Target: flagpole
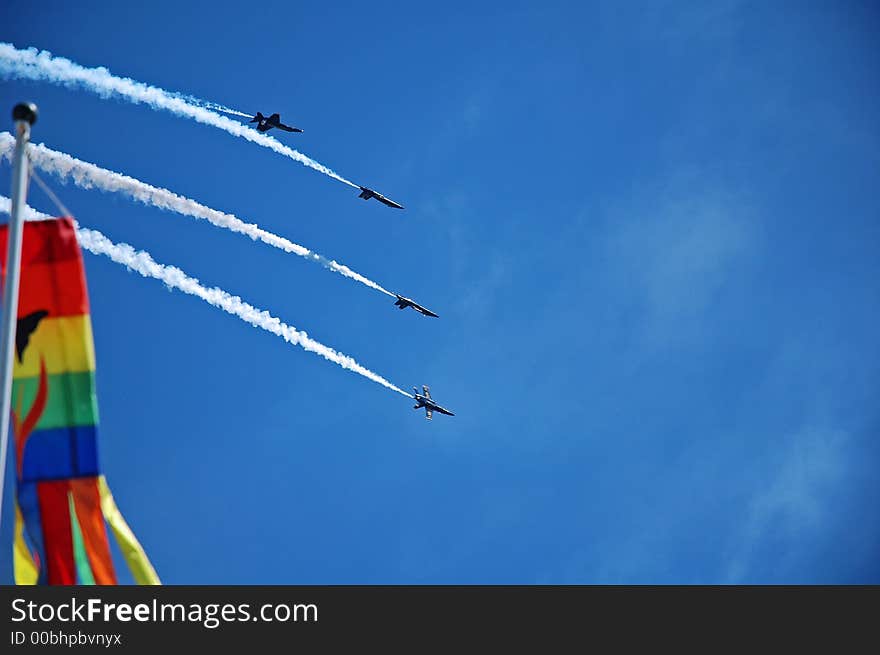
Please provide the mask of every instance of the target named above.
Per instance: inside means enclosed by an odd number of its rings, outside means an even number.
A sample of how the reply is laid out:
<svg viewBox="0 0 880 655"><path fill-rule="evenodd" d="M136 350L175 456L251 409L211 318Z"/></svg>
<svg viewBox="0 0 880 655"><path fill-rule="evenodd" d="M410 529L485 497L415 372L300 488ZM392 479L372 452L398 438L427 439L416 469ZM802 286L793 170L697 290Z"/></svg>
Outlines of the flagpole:
<svg viewBox="0 0 880 655"><path fill-rule="evenodd" d="M12 114L15 124L16 141L14 150L10 216L8 226L8 236L6 276L2 299L2 317L0 321L0 384L0 525L2 525L2 510L5 482L7 448L11 418L11 401L14 347L18 305L23 225L22 206L26 203L28 174L26 148L30 138L30 128L37 119L37 107L33 104L20 103L14 107Z"/></svg>

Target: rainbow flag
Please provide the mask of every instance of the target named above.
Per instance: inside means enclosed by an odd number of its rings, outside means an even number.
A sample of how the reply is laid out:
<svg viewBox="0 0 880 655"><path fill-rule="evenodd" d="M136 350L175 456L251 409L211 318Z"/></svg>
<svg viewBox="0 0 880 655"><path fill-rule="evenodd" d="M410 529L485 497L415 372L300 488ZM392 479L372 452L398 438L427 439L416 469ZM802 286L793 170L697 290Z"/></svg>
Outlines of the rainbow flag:
<svg viewBox="0 0 880 655"><path fill-rule="evenodd" d="M160 583L144 552L116 506L99 465L97 437L98 416L95 383L95 356L84 267L73 220L66 218L25 223L23 238L21 278L13 378L12 421L16 467L16 516L14 554L16 584L117 584L105 523L109 523L135 579L140 584ZM0 253L4 277L6 266L7 227L0 227Z"/></svg>

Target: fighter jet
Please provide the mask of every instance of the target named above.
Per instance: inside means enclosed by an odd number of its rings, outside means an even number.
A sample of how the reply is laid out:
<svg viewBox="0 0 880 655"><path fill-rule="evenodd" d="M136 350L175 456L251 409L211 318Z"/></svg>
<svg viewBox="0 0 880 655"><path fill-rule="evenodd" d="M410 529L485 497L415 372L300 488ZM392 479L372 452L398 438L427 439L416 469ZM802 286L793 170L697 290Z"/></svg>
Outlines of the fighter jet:
<svg viewBox="0 0 880 655"><path fill-rule="evenodd" d="M438 315L415 302L398 294L394 294L397 296L397 300L394 304L402 310L408 307L412 307L418 312L426 316L433 317L439 317Z"/></svg>
<svg viewBox="0 0 880 655"><path fill-rule="evenodd" d="M375 198L382 203L390 207L404 209L403 206L368 188L360 186L361 192L358 197L367 200Z"/></svg>
<svg viewBox="0 0 880 655"><path fill-rule="evenodd" d="M414 394L414 398L417 403L413 408L414 409L425 408L426 415L426 419L431 420L434 411L450 416L454 416L454 413L440 406L432 400L428 386L422 385L423 395L418 393L418 389L413 386Z"/></svg>
<svg viewBox="0 0 880 655"><path fill-rule="evenodd" d="M258 124L256 129L260 132L266 132L275 127L288 132L303 132L303 130L298 128L285 125L280 122L280 116L277 112L266 119L259 111L249 122L257 122Z"/></svg>

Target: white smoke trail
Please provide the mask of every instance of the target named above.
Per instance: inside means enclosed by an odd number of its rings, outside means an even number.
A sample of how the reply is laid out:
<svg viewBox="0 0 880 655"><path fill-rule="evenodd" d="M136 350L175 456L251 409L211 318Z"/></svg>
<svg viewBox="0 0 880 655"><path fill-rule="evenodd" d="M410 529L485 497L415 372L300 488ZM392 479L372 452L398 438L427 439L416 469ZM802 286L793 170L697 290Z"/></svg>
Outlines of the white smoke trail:
<svg viewBox="0 0 880 655"><path fill-rule="evenodd" d="M178 98L190 104L214 111L225 113L232 115L249 118L253 118L254 114L248 114L215 102L204 100L192 95L179 92L165 91L169 96Z"/></svg>
<svg viewBox="0 0 880 655"><path fill-rule="evenodd" d="M27 205L22 208L24 215L24 220L29 221L49 220L53 218L52 216L39 212ZM7 197L0 195L0 213L5 214L10 214L11 210L11 199Z"/></svg>
<svg viewBox="0 0 880 655"><path fill-rule="evenodd" d="M49 82L73 88L84 88L104 98L122 98L137 104L143 103L155 109L160 109L210 125L268 148L329 176L354 188L358 186L320 163L264 134L203 107L192 104L183 96L127 78L114 76L104 67L86 68L64 58L54 57L51 53L31 48L20 50L10 43L0 42L0 76Z"/></svg>
<svg viewBox="0 0 880 655"><path fill-rule="evenodd" d="M282 338L287 342L314 353L344 368L359 374L385 387L408 397L412 396L379 375L362 366L352 358L312 339L306 333L286 324L266 311L258 309L221 289L204 287L197 279L190 277L178 268L157 263L146 251L137 251L131 246L124 243L116 244L98 231L76 225L77 237L82 248L94 254L103 255L145 277L160 280L168 286L197 297L214 306L252 325ZM26 220L45 220L53 218L25 206ZM0 212L9 213L11 206L10 199L0 195Z"/></svg>
<svg viewBox="0 0 880 655"><path fill-rule="evenodd" d="M203 108L249 119L253 118L254 114L249 114L233 109L221 104L203 100L194 96L185 94L170 93L170 94L183 99L189 103Z"/></svg>
<svg viewBox="0 0 880 655"><path fill-rule="evenodd" d="M55 174L63 181L70 177L79 187L88 189L96 187L104 191L122 193L142 203L196 218L207 220L214 225L239 233L290 253L298 255L392 297L396 296L380 285L347 267L310 250L285 238L267 231L254 224L245 222L235 216L215 210L163 188L155 187L128 176L101 168L93 164L79 160L69 155L47 148L44 144L37 145L31 144L28 151L30 162L44 171ZM0 132L0 160L4 157L11 160L15 139L9 132Z"/></svg>

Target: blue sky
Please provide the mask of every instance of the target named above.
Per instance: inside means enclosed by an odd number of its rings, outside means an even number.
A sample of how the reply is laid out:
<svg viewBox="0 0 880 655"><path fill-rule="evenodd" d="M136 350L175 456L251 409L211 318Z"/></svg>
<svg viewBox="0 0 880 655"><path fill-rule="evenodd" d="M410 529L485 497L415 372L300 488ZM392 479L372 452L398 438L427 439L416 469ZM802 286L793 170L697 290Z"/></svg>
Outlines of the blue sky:
<svg viewBox="0 0 880 655"><path fill-rule="evenodd" d="M390 299L294 257L203 223L45 177L82 222L266 309L405 388L424 383L458 416L428 422L398 395L101 257L85 254L97 353L102 463L117 500L165 583L880 583L880 483L876 471L880 430L880 198L875 191L880 164L880 14L867 3L664 2L462 3L400 7L395 3L233 3L220 0L207 9L176 2L15 5L0 8L0 40L45 49L78 62L248 111L277 112L306 132L278 137L346 176L403 202L404 213L360 201L352 189L243 140L165 113L44 84L0 80L0 108L27 99L41 107L33 141L199 200L302 243L439 312L439 321L395 310ZM11 580L10 548L0 549L3 580ZM34 187L32 205L51 212L51 203ZM7 494L1 537L11 543ZM0 189L9 189L9 166L2 165Z"/></svg>

